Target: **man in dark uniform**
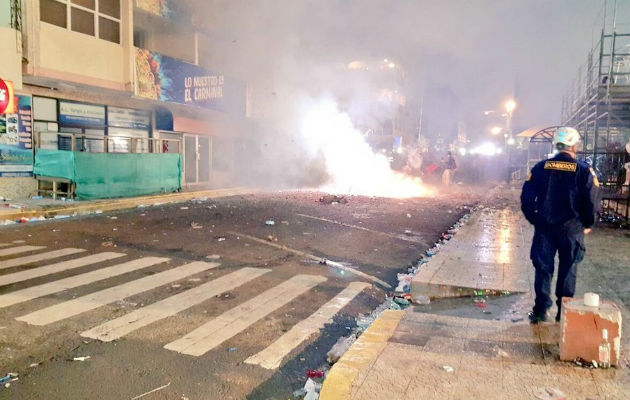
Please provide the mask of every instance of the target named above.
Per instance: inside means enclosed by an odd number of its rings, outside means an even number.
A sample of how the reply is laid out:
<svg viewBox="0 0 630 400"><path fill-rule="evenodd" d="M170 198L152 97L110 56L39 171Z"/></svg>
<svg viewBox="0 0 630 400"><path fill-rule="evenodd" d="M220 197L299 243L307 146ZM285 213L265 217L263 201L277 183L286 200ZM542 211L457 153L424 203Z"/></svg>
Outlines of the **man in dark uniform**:
<svg viewBox="0 0 630 400"><path fill-rule="evenodd" d="M589 233L595 221L600 204L599 191L599 183L593 170L587 164L576 160L576 150L581 137L575 129L568 127L560 127L554 134L553 142L558 152L553 158L539 162L532 169L523 186L521 197L521 208L526 218L535 228L530 255L535 269L535 305L529 315L530 322L535 324L547 320L547 311L552 305L550 289L554 268L554 259L557 252L559 260L556 293L558 310L556 321L560 320L560 313L562 297L573 297L576 283L577 266L583 258L585 250L584 235Z"/></svg>

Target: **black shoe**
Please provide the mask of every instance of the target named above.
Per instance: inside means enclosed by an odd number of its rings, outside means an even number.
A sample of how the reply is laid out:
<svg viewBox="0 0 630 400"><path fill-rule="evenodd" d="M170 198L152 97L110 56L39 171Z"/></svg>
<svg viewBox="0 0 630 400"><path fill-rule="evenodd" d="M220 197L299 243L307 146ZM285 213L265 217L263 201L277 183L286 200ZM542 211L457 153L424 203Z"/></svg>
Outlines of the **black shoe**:
<svg viewBox="0 0 630 400"><path fill-rule="evenodd" d="M544 314L539 314L532 311L531 310L528 314L529 319L531 324L537 324L541 322L545 322L547 321L547 317L546 313Z"/></svg>
<svg viewBox="0 0 630 400"><path fill-rule="evenodd" d="M556 322L560 322L561 318L561 313L559 310L558 313L556 315L555 320Z"/></svg>

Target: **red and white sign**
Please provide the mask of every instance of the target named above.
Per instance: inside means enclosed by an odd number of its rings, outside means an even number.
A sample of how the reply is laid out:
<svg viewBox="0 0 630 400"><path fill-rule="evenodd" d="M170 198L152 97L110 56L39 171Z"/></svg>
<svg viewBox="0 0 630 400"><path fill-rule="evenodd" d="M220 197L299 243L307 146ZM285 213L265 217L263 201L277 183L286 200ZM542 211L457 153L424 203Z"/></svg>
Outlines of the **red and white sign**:
<svg viewBox="0 0 630 400"><path fill-rule="evenodd" d="M15 103L13 86L12 82L0 79L0 114L11 113L15 113Z"/></svg>

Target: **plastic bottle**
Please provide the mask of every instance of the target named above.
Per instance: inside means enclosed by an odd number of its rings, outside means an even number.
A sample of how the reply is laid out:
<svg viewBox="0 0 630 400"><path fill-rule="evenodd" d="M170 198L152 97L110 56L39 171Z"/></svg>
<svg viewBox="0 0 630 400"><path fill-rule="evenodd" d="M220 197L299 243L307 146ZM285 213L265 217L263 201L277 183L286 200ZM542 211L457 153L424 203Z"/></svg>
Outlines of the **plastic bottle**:
<svg viewBox="0 0 630 400"><path fill-rule="evenodd" d="M602 341L599 347L598 355L600 368L610 368L610 344L608 340L608 330L603 328L602 333Z"/></svg>

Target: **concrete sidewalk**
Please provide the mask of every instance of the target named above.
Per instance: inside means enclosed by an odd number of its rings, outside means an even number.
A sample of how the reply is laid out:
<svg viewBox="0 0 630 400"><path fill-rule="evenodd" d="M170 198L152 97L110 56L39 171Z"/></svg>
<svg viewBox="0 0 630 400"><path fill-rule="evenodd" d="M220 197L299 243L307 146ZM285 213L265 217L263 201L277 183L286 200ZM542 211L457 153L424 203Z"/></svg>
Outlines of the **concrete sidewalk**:
<svg viewBox="0 0 630 400"><path fill-rule="evenodd" d="M0 207L0 221L8 220L15 221L21 218L47 217L53 217L57 215L82 215L94 213L98 211L111 211L135 208L139 206L148 206L172 203L176 203L203 198L213 198L254 193L254 188L234 188L192 191L145 196L87 201L66 201L46 199L40 200L30 200L10 202L5 203L5 207Z"/></svg>
<svg viewBox="0 0 630 400"><path fill-rule="evenodd" d="M461 316L430 314L421 306L414 306L404 311L385 311L332 368L326 378L320 396L322 400L337 399L556 399L547 390L556 389L562 391L568 399L630 399L627 321L630 316L627 307L620 303L624 319L622 361L619 367L607 370L582 368L573 364L559 361L559 324L547 323L533 326L524 318L481 318L479 313ZM517 299L524 313L533 303L533 270L528 258L531 228L515 209L506 208L501 210L482 210L472 217L469 222L417 275L412 284L412 296L430 295L433 299L466 295L474 289L519 292L505 297Z"/></svg>

